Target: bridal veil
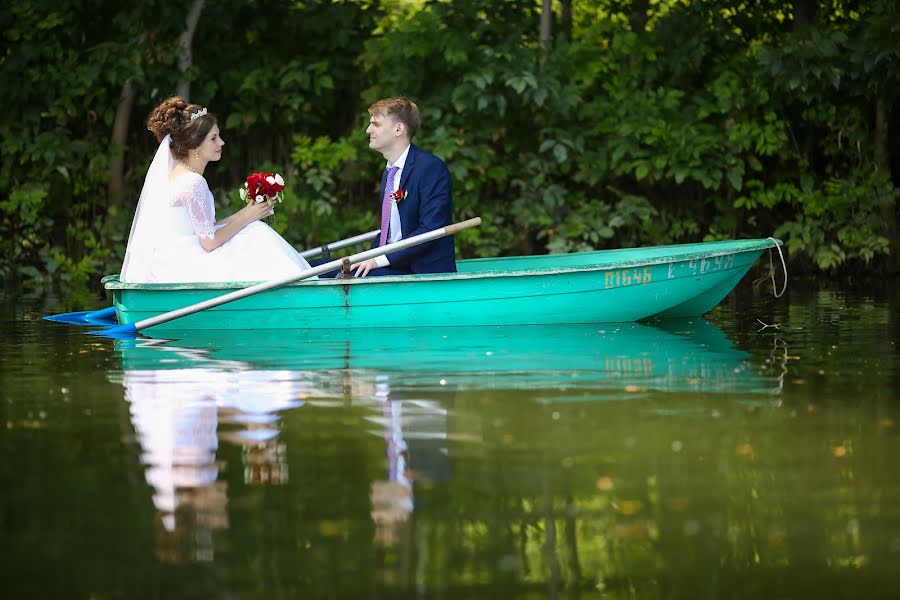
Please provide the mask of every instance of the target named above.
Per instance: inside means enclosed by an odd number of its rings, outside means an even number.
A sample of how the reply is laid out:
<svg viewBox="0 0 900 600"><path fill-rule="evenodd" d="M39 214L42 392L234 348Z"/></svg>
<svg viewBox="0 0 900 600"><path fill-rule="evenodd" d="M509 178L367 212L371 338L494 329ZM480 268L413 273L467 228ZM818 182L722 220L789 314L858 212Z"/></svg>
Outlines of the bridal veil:
<svg viewBox="0 0 900 600"><path fill-rule="evenodd" d="M148 170L135 213L120 275L120 282L146 282L152 279L151 271L154 256L158 248L165 247L167 235L172 234L172 228L166 222L169 204L169 175L177 164L170 152L170 135L167 134L161 142Z"/></svg>

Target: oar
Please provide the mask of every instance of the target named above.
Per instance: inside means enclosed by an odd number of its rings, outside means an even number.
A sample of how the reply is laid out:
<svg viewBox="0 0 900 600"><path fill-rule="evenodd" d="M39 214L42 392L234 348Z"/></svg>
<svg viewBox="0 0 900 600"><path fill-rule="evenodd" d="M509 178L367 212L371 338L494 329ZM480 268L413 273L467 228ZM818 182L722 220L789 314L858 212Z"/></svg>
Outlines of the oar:
<svg viewBox="0 0 900 600"><path fill-rule="evenodd" d="M90 333L114 337L132 335L141 330L221 305L340 268L342 264L351 265L395 251L444 237L481 224L481 217L471 219L418 235L390 244L338 259L304 270L297 274L247 287L179 309L128 324L121 325Z"/></svg>
<svg viewBox="0 0 900 600"><path fill-rule="evenodd" d="M76 325L116 325L116 319L115 306L92 311L84 311L64 313L44 316L44 320L59 322ZM321 255L329 256L330 252L341 249L374 239L381 233L379 229L327 244L320 247L306 250L300 253L302 257L309 258Z"/></svg>
<svg viewBox="0 0 900 600"><path fill-rule="evenodd" d="M91 311L87 311L73 312L44 316L44 320L80 325L114 325L116 322L116 314L115 307L107 307L107 308Z"/></svg>
<svg viewBox="0 0 900 600"><path fill-rule="evenodd" d="M331 251L338 250L364 242L372 240L380 234L380 229L361 234L325 245L318 248L314 248L301 252L300 255L305 258L309 258L322 255L328 257Z"/></svg>

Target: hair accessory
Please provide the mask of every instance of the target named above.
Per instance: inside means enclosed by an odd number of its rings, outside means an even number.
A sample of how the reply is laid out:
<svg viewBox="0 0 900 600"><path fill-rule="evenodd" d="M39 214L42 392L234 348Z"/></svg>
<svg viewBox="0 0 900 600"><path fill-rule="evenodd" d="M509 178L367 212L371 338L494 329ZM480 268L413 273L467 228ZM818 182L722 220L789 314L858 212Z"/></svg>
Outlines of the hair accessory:
<svg viewBox="0 0 900 600"><path fill-rule="evenodd" d="M192 122L196 119L201 117L207 114L207 109L208 108L204 107L202 109L190 115L190 122Z"/></svg>

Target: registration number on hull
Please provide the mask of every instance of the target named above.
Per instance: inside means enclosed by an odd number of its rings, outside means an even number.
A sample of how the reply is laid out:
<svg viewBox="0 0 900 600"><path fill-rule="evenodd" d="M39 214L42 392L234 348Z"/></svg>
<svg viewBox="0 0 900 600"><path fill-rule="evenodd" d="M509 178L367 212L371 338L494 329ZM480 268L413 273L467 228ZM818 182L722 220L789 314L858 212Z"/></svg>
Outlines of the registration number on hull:
<svg viewBox="0 0 900 600"><path fill-rule="evenodd" d="M604 273L604 285L606 289L635 285L646 284L652 281L651 267L645 267L643 268L621 269Z"/></svg>

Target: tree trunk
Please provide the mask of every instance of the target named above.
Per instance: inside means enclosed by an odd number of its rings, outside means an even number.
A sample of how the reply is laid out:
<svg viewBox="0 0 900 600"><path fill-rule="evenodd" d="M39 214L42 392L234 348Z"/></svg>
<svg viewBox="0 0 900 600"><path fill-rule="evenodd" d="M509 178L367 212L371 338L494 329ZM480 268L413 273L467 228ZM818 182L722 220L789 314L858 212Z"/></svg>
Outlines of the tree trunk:
<svg viewBox="0 0 900 600"><path fill-rule="evenodd" d="M192 6L186 17L186 27L179 39L179 44L180 52L178 58L178 66L181 74L177 83L177 94L184 99L189 101L190 89L190 82L186 75L192 64L192 39L195 32L204 3L204 0L193 0Z"/></svg>
<svg viewBox="0 0 900 600"><path fill-rule="evenodd" d="M632 12L629 20L633 32L638 33L645 31L647 21L649 17L648 14L650 4L648 0L635 0L632 4Z"/></svg>
<svg viewBox="0 0 900 600"><path fill-rule="evenodd" d="M892 179L889 143L890 115L884 99L878 98L875 105L874 160L877 169L884 172L887 176L888 180ZM898 238L897 221L897 214L895 206L882 206L880 211L890 243L890 254L888 262L888 268L891 273L896 273L900 268L900 238Z"/></svg>
<svg viewBox="0 0 900 600"><path fill-rule="evenodd" d="M886 172L889 178L891 176L890 167L890 160L888 139L889 123L889 117L885 102L881 99L877 99L875 107L874 155L874 160L877 168Z"/></svg>
<svg viewBox="0 0 900 600"><path fill-rule="evenodd" d="M571 42L572 32L572 0L561 0L560 35L566 40Z"/></svg>
<svg viewBox="0 0 900 600"><path fill-rule="evenodd" d="M552 22L553 18L552 7L552 0L543 0L542 7L540 27L540 38L539 38L541 49L540 67L543 68L549 48L550 41L552 40Z"/></svg>
<svg viewBox="0 0 900 600"><path fill-rule="evenodd" d="M553 19L552 6L552 0L543 0L542 6L540 32L540 41L542 45L549 42L552 38L552 23Z"/></svg>
<svg viewBox="0 0 900 600"><path fill-rule="evenodd" d="M648 18L649 0L635 0L632 2L631 13L629 17L629 22L632 32L639 35L645 31ZM637 53L631 53L628 59L630 67L635 71L639 69L639 62Z"/></svg>
<svg viewBox="0 0 900 600"><path fill-rule="evenodd" d="M124 202L125 187L124 176L124 155L130 117L136 96L137 95L129 79L122 87L121 98L116 110L112 131L111 148L112 156L110 160L108 185L109 203L113 206L122 206Z"/></svg>
<svg viewBox="0 0 900 600"><path fill-rule="evenodd" d="M817 0L794 0L793 5L793 25L794 31L800 31L804 29L812 23L817 13Z"/></svg>

